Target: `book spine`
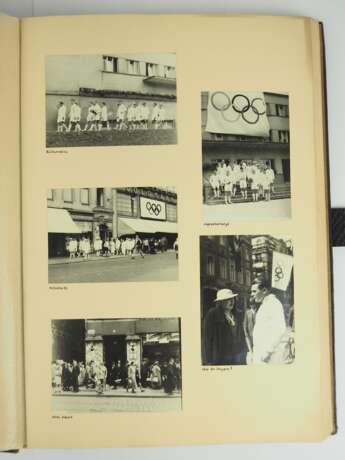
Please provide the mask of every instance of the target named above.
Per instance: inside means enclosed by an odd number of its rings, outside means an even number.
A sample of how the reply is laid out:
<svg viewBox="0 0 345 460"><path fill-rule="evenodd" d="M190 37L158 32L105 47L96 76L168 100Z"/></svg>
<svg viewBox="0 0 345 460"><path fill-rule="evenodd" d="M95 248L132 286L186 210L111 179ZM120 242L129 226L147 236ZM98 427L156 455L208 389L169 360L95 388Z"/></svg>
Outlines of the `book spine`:
<svg viewBox="0 0 345 460"><path fill-rule="evenodd" d="M21 252L20 165L20 23L18 19L0 15L0 60L1 64L0 79L0 136L1 142L0 185L0 348L2 355L0 370L0 450L16 450L24 446L25 435L24 376L23 368L24 358L23 346Z"/></svg>

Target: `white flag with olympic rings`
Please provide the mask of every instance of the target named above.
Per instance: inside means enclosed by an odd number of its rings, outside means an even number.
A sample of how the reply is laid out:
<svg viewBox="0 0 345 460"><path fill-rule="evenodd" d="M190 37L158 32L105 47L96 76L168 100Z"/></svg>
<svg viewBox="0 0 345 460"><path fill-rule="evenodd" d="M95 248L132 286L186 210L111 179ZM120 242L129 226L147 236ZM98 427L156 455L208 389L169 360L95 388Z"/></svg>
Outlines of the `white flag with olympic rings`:
<svg viewBox="0 0 345 460"><path fill-rule="evenodd" d="M272 266L272 287L281 290L286 291L287 288L290 282L293 265L293 256L273 251Z"/></svg>
<svg viewBox="0 0 345 460"><path fill-rule="evenodd" d="M240 92L216 91L214 92L209 92L206 131L209 132L223 134L233 134L249 136L268 137L270 128L267 116L265 99L262 92Z"/></svg>

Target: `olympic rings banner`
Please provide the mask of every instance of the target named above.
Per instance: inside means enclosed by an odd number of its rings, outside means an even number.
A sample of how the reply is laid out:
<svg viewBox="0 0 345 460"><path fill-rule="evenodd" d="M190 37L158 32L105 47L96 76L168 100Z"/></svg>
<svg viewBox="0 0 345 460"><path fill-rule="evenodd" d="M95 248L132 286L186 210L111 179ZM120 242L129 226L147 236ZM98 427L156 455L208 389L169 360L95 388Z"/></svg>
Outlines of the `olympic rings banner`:
<svg viewBox="0 0 345 460"><path fill-rule="evenodd" d="M232 134L249 136L268 137L270 128L267 117L265 100L262 92L248 92L244 93L236 92L214 91L209 93L206 130L208 132L223 134Z"/></svg>
<svg viewBox="0 0 345 460"><path fill-rule="evenodd" d="M166 220L166 205L163 201L150 199L151 198L140 197L140 213L142 218L145 218L159 220Z"/></svg>
<svg viewBox="0 0 345 460"><path fill-rule="evenodd" d="M281 290L286 291L290 281L293 264L293 256L273 251L272 270L272 287Z"/></svg>

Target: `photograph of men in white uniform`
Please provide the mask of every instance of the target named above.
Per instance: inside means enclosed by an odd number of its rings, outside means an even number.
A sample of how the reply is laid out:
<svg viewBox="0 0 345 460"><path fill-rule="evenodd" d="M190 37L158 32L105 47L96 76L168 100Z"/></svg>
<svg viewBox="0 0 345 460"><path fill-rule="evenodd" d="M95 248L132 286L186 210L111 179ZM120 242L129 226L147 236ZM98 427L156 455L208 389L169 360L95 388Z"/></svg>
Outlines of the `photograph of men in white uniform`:
<svg viewBox="0 0 345 460"><path fill-rule="evenodd" d="M100 118L101 122L101 129L104 129L102 128L109 130L110 128L108 118L108 110L106 102L102 102L101 109L101 114Z"/></svg>

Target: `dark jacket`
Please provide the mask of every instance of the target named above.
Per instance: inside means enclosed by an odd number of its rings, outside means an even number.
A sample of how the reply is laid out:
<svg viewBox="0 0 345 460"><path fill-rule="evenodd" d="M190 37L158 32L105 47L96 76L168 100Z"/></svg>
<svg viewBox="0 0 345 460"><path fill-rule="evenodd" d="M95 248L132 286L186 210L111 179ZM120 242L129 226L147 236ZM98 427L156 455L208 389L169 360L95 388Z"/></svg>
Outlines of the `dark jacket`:
<svg viewBox="0 0 345 460"><path fill-rule="evenodd" d="M239 356L244 353L245 348L245 344L243 326L243 321L234 308L233 312L234 320L234 325L229 324L225 317L222 306L215 306L208 311L204 321L204 333L203 342L204 350L203 365L222 365L245 364L240 361Z"/></svg>

